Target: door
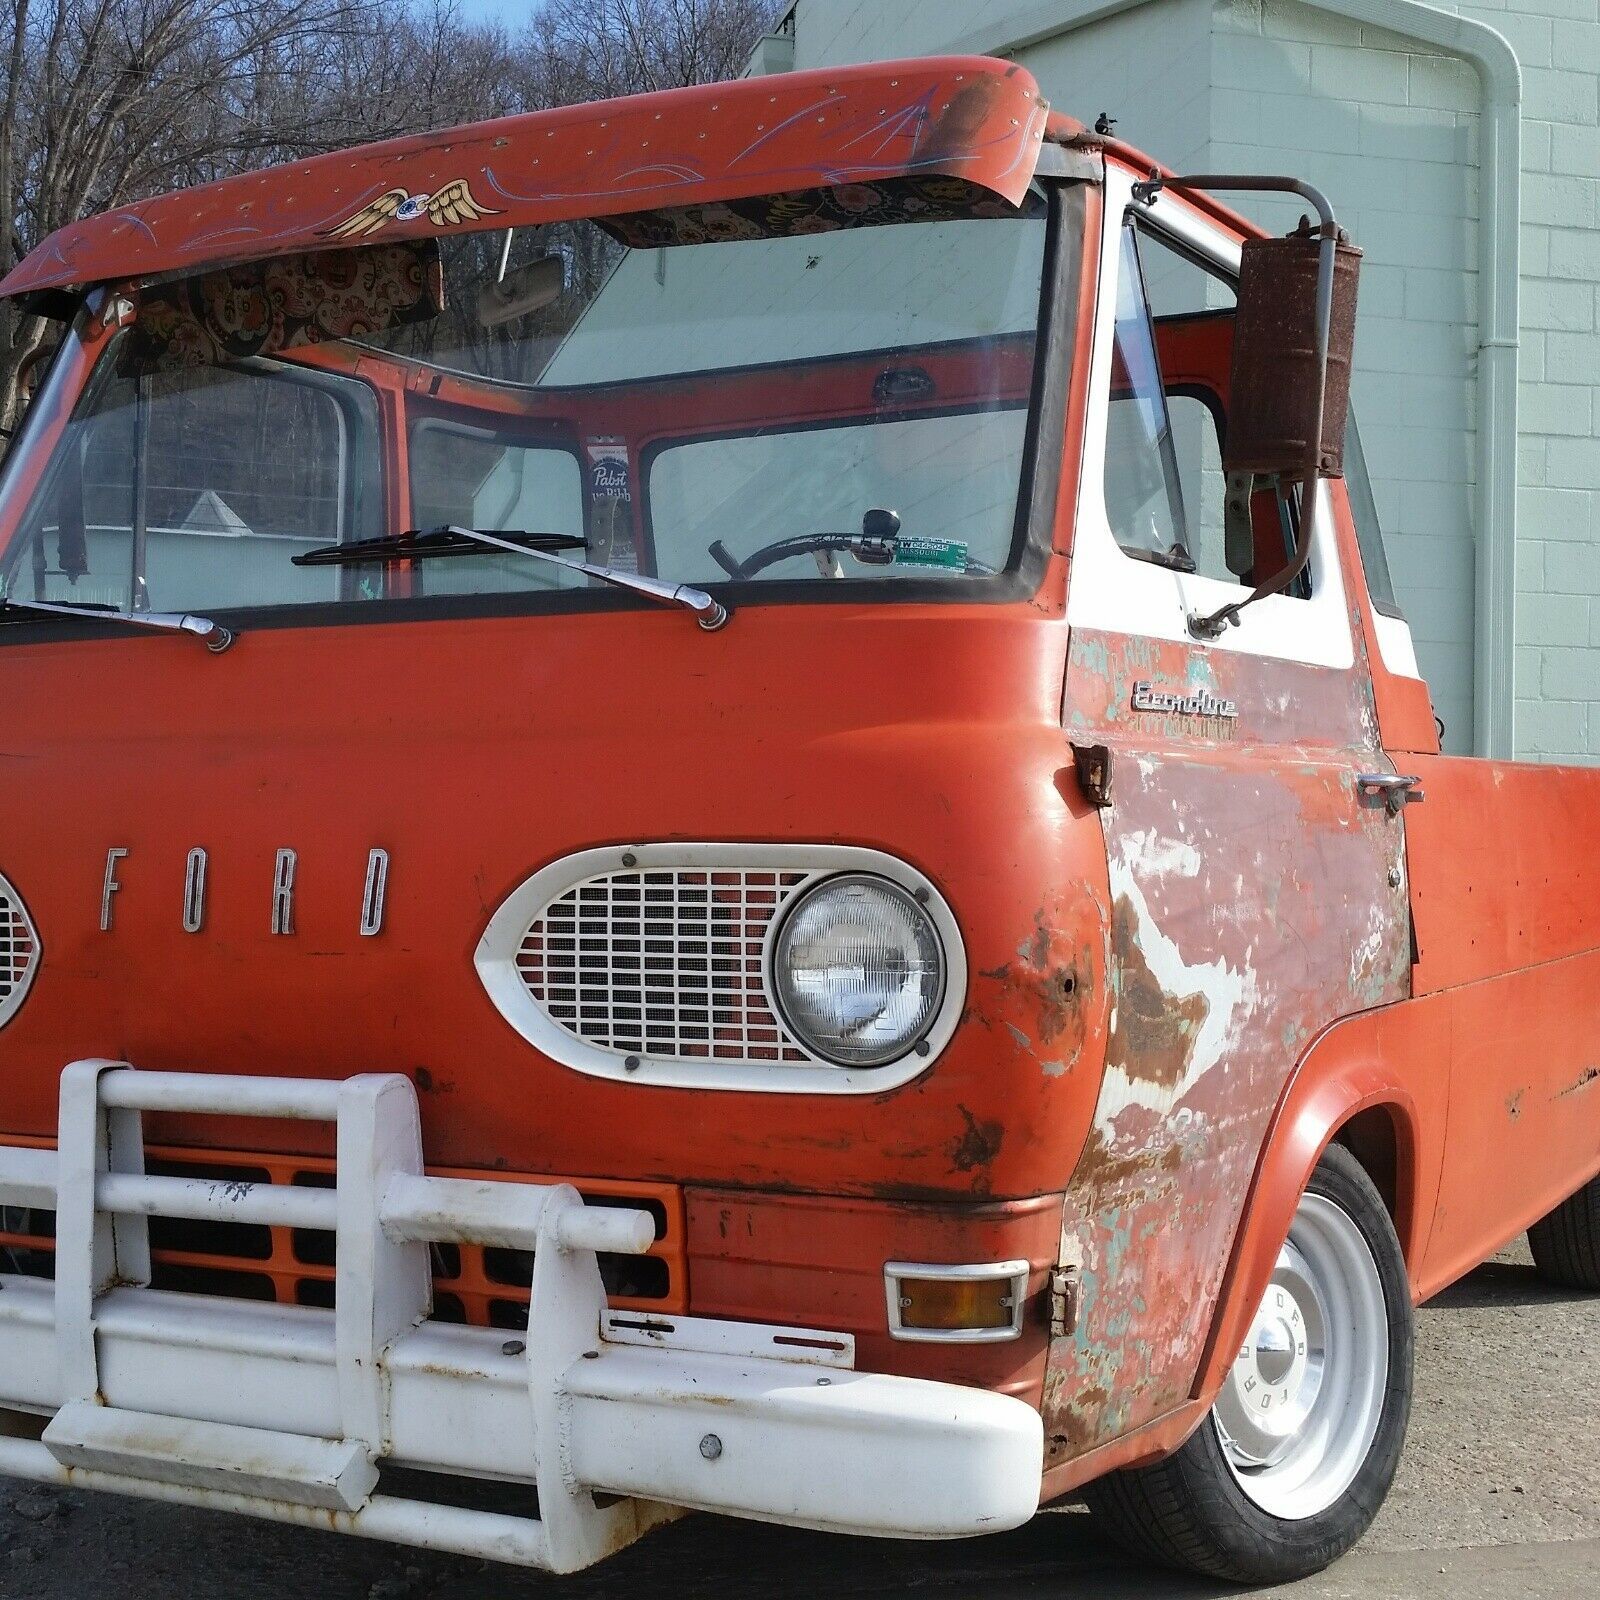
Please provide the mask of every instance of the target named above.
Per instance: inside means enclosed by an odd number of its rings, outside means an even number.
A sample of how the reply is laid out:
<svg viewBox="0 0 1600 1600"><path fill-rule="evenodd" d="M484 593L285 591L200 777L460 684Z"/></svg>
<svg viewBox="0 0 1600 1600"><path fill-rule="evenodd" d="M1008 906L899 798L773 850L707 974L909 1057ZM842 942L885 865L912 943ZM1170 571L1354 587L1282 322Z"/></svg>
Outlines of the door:
<svg viewBox="0 0 1600 1600"><path fill-rule="evenodd" d="M1112 1030L1094 1126L1068 1192L1065 1245L1079 1254L1083 1298L1077 1336L1054 1347L1046 1401L1052 1465L1143 1424L1188 1399L1253 1171L1273 1109L1306 1045L1329 1022L1409 993L1410 949L1401 821L1361 789L1360 775L1386 772L1358 640L1353 635L1326 494L1319 507L1306 581L1249 608L1213 643L1194 638L1186 619L1237 599L1294 555L1302 509L1268 483L1225 483L1221 470L1235 247L1170 194L1152 207L1127 205L1124 227L1108 230L1095 369L1069 595L1070 646L1063 723L1074 746L1104 746L1111 785L1100 811L1108 856Z"/></svg>

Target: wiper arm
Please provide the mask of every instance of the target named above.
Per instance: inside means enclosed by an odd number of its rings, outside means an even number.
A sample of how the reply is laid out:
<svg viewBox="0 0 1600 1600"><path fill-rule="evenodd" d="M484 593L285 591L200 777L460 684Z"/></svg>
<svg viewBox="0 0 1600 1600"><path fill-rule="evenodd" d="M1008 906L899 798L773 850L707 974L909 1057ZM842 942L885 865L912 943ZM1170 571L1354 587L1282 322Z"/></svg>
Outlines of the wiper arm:
<svg viewBox="0 0 1600 1600"><path fill-rule="evenodd" d="M0 613L15 612L80 620L90 619L163 631L187 633L203 641L211 653L222 653L234 642L235 633L210 619L193 613L131 612L92 603L55 603L0 596Z"/></svg>
<svg viewBox="0 0 1600 1600"><path fill-rule="evenodd" d="M584 547L585 542L570 535L532 534L517 530L494 532L451 524L432 531L408 530L402 534L349 544L327 546L290 558L298 565L331 564L376 560L385 562L435 554L460 554L462 545L500 550L510 554L525 556L608 583L662 604L680 606L693 612L702 630L716 631L729 621L729 609L703 589L637 574L625 573L552 553L552 543L562 548Z"/></svg>
<svg viewBox="0 0 1600 1600"><path fill-rule="evenodd" d="M482 554L483 532L449 525L430 531L415 530L339 544L325 545L291 557L292 563L299 566L344 565ZM568 534L507 531L497 536L515 544L518 553L588 548L584 537Z"/></svg>

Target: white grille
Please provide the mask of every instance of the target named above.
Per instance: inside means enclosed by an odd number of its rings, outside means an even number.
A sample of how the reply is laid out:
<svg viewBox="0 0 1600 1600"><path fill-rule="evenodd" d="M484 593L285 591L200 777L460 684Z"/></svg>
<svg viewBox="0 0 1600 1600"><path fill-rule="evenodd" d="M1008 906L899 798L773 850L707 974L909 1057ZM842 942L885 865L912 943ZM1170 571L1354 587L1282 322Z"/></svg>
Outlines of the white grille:
<svg viewBox="0 0 1600 1600"><path fill-rule="evenodd" d="M732 1061L801 1065L811 1060L780 1024L767 991L762 955L764 940L778 911L814 874L803 871L674 867L606 873L576 883L547 904L523 936L514 964L529 994L555 1023L578 1039L603 1049L668 1061Z"/></svg>
<svg viewBox="0 0 1600 1600"><path fill-rule="evenodd" d="M7 1022L23 1002L38 963L39 949L37 934L22 901L8 881L0 876L0 1026Z"/></svg>

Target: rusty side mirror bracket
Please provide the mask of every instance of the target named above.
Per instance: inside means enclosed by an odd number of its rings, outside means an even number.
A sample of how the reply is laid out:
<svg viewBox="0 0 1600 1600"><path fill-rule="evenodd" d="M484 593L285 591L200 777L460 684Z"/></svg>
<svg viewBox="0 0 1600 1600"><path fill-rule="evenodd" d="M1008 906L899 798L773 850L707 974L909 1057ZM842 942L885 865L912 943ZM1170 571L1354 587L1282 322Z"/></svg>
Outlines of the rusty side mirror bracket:
<svg viewBox="0 0 1600 1600"><path fill-rule="evenodd" d="M1300 195L1315 207L1320 225L1307 222L1284 239L1247 240L1243 250L1225 472L1297 477L1303 484L1301 528L1294 559L1242 598L1208 614L1190 613L1186 626L1195 639L1214 640L1252 603L1290 588L1309 564L1320 478L1341 476L1360 252L1350 245L1322 191L1298 179L1262 175L1206 174L1168 177L1155 172L1132 188L1135 200L1151 206L1161 191L1263 191ZM1308 309L1301 291L1311 250L1315 250L1315 297Z"/></svg>

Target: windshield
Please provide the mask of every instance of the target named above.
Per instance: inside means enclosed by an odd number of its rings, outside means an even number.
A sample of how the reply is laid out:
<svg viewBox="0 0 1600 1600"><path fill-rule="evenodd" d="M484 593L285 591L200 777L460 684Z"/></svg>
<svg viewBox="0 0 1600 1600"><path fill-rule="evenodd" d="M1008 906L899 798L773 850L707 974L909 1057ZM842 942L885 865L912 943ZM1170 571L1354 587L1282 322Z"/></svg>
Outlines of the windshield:
<svg viewBox="0 0 1600 1600"><path fill-rule="evenodd" d="M205 611L538 595L598 587L582 572L501 551L296 565L307 551L452 523L491 532L570 535L572 555L594 566L689 584L761 585L772 599L823 582L859 592L961 592L1007 571L1020 559L1021 496L1046 249L1044 201L917 220L917 197L899 196L893 222L855 226L882 198L861 186L830 191L830 211L789 218L775 237L768 217L721 207L320 253L147 286L94 367L17 516L18 463L9 463L0 582L13 598L142 610Z"/></svg>

